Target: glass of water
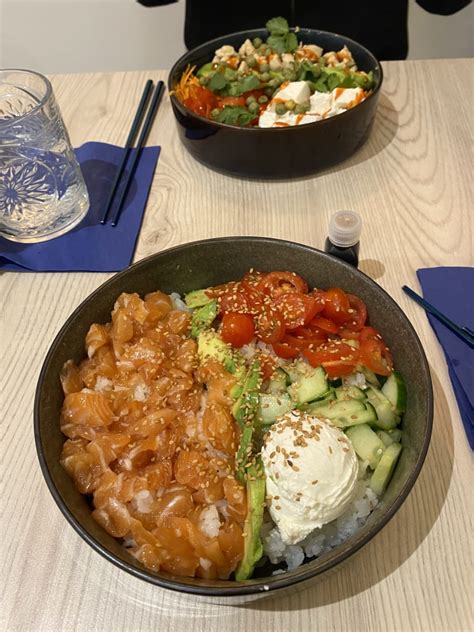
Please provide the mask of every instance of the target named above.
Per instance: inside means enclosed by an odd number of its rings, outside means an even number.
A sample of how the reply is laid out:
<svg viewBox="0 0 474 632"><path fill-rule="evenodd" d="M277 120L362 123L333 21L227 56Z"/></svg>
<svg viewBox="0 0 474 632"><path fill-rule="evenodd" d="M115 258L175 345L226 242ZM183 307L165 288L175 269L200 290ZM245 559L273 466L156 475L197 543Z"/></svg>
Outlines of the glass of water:
<svg viewBox="0 0 474 632"><path fill-rule="evenodd" d="M49 81L39 73L25 70L0 70L0 236L13 241L27 243L44 241L58 236L70 230L82 220L89 208L89 198L79 165L75 156Z"/></svg>

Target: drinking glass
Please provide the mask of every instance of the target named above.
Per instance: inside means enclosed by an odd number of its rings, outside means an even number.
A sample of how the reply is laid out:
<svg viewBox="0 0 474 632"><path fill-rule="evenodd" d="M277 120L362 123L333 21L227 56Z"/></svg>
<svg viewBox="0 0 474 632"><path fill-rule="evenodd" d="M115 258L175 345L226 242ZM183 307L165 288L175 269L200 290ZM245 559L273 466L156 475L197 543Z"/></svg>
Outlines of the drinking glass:
<svg viewBox="0 0 474 632"><path fill-rule="evenodd" d="M73 151L49 79L31 70L0 70L0 236L16 242L38 242L53 238L70 230L80 222L89 209L89 198L79 165Z"/></svg>

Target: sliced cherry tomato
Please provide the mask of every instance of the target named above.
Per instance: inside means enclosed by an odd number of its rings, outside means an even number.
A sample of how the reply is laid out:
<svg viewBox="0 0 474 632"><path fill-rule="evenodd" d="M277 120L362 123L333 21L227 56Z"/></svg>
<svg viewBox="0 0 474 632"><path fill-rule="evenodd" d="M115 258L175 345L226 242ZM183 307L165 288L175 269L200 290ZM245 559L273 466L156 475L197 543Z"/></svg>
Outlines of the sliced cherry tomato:
<svg viewBox="0 0 474 632"><path fill-rule="evenodd" d="M309 294L317 303L319 307L319 308L317 313L321 312L324 308L326 301L326 292L323 290L317 289L313 289Z"/></svg>
<svg viewBox="0 0 474 632"><path fill-rule="evenodd" d="M220 313L225 313L232 312L241 314L245 314L249 313L249 301L246 292L237 285L227 290L217 298Z"/></svg>
<svg viewBox="0 0 474 632"><path fill-rule="evenodd" d="M319 338L314 338L314 339L297 336L286 333L281 342L287 344L292 347L302 351L306 349L318 349L326 341Z"/></svg>
<svg viewBox="0 0 474 632"><path fill-rule="evenodd" d="M277 297L274 301L275 307L282 313L287 329L291 330L309 323L318 312L319 306L314 299L304 294L290 292Z"/></svg>
<svg viewBox="0 0 474 632"><path fill-rule="evenodd" d="M256 329L257 337L265 343L272 344L280 342L285 334L286 329L282 315L275 309L263 306L261 311L256 317Z"/></svg>
<svg viewBox="0 0 474 632"><path fill-rule="evenodd" d="M325 317L340 325L346 323L351 317L349 300L346 293L341 288L331 288L326 290L325 305L321 313Z"/></svg>
<svg viewBox="0 0 474 632"><path fill-rule="evenodd" d="M304 327L299 327L291 332L294 336L306 339L314 340L318 340L321 344L327 341L327 334L322 330L318 328Z"/></svg>
<svg viewBox="0 0 474 632"><path fill-rule="evenodd" d="M266 353L261 353L258 357L260 364L260 368L263 380L268 379L272 376L275 371L276 363L274 359Z"/></svg>
<svg viewBox="0 0 474 632"><path fill-rule="evenodd" d="M382 341L382 337L380 333L374 328L370 326L363 326L359 332L360 341L363 342L362 341L371 339L379 341Z"/></svg>
<svg viewBox="0 0 474 632"><path fill-rule="evenodd" d="M265 294L273 298L289 292L306 293L308 292L308 287L304 279L295 273L282 271L274 271L265 275L258 285L258 289Z"/></svg>
<svg viewBox="0 0 474 632"><path fill-rule="evenodd" d="M225 293L229 293L233 290L239 287L239 283L234 281L232 282L210 287L205 290L206 295L210 298L217 298L225 294Z"/></svg>
<svg viewBox="0 0 474 632"><path fill-rule="evenodd" d="M338 326L330 320L322 316L317 316L307 325L312 328L317 328L325 332L332 334L337 334L339 330Z"/></svg>
<svg viewBox="0 0 474 632"><path fill-rule="evenodd" d="M340 361L327 362L322 365L329 378L336 378L348 375L353 372L356 363L350 361L344 362L346 361L338 360Z"/></svg>
<svg viewBox="0 0 474 632"><path fill-rule="evenodd" d="M345 326L341 326L338 332L338 334L342 340L358 340L360 336L360 332L349 329L348 330Z"/></svg>
<svg viewBox="0 0 474 632"><path fill-rule="evenodd" d="M357 331L361 330L365 324L367 317L367 309L365 304L360 298L356 296L351 294L347 294L350 306L350 319L346 322L345 327Z"/></svg>
<svg viewBox="0 0 474 632"><path fill-rule="evenodd" d="M351 373L356 365L358 360L358 352L348 345L339 341L335 341L322 346L318 349L314 351L309 349L303 351L303 354L311 365L314 367L322 366L327 373L329 377L339 377Z"/></svg>
<svg viewBox="0 0 474 632"><path fill-rule="evenodd" d="M359 351L359 362L378 375L387 376L393 371L393 363L391 354L383 341L373 338L369 338L361 341Z"/></svg>
<svg viewBox="0 0 474 632"><path fill-rule="evenodd" d="M216 95L208 89L199 85L190 85L190 92L188 98L184 100L184 105L199 115L209 118L211 110L217 107L218 103Z"/></svg>
<svg viewBox="0 0 474 632"><path fill-rule="evenodd" d="M275 343L272 345L273 349L277 355L281 358L286 359L292 359L297 358L300 352L298 348L291 346L286 342L282 341L282 342Z"/></svg>
<svg viewBox="0 0 474 632"><path fill-rule="evenodd" d="M254 338L254 325L253 318L245 314L235 313L225 313L222 320L221 331L221 336L224 342L231 344L235 347L239 348L248 343Z"/></svg>

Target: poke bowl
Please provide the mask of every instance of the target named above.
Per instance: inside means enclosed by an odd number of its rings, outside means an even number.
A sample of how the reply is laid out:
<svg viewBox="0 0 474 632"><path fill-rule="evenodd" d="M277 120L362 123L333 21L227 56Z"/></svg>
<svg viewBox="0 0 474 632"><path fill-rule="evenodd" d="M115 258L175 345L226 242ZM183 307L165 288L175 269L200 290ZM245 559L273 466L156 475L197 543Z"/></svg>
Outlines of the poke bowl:
<svg viewBox="0 0 474 632"><path fill-rule="evenodd" d="M240 32L215 39L187 52L172 67L167 82L180 139L193 157L210 168L232 175L267 179L304 177L347 159L366 141L372 128L383 78L382 68L374 55L360 44L344 36L308 28L289 29L285 19L277 18L267 22L267 28Z"/></svg>
<svg viewBox="0 0 474 632"><path fill-rule="evenodd" d="M37 386L34 419L36 446L43 475L57 505L70 524L92 548L121 569L156 586L213 600L240 601L300 586L320 578L356 553L382 529L404 502L420 472L430 442L432 419L432 389L428 366L420 341L404 313L382 288L358 270L329 255L301 244L259 237L234 237L205 240L181 245L142 260L104 283L74 311L54 340L44 362ZM228 322L229 316L255 324L251 331ZM341 309L347 310L345 325L341 319ZM282 443L288 432L291 445Z"/></svg>

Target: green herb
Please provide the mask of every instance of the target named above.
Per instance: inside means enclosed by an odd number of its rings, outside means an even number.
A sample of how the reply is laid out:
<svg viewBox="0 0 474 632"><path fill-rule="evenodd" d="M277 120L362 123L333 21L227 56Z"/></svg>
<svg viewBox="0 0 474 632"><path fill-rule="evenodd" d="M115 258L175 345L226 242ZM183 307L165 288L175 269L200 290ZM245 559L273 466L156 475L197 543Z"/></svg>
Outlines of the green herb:
<svg viewBox="0 0 474 632"><path fill-rule="evenodd" d="M269 32L273 35L286 35L289 31L289 27L288 23L286 19L282 17L276 17L267 21L266 26Z"/></svg>
<svg viewBox="0 0 474 632"><path fill-rule="evenodd" d="M250 113L245 107L239 106L225 106L214 119L218 122L230 125L237 125L243 127L247 125L255 118L255 114Z"/></svg>
<svg viewBox="0 0 474 632"><path fill-rule="evenodd" d="M208 84L208 88L213 91L221 90L227 86L228 81L222 72L215 72L211 78Z"/></svg>
<svg viewBox="0 0 474 632"><path fill-rule="evenodd" d="M288 23L286 19L282 17L271 18L266 24L266 27L270 33L270 35L267 40L267 45L271 47L274 52L281 54L288 52L293 52L298 46L297 38L294 32L290 32Z"/></svg>
<svg viewBox="0 0 474 632"><path fill-rule="evenodd" d="M312 64L309 60L305 59L300 63L297 73L297 77L299 81L309 81L314 82L320 77L321 73L321 67L317 64Z"/></svg>

